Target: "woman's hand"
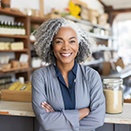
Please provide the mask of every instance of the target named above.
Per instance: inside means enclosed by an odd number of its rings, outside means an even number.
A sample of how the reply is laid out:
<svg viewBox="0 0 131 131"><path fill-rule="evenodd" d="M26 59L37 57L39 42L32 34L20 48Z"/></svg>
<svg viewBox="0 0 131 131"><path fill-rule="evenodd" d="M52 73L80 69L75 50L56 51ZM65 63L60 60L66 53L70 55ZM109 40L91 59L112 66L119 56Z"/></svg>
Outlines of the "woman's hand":
<svg viewBox="0 0 131 131"><path fill-rule="evenodd" d="M80 120L89 115L90 111L89 108L83 108L78 110L79 112L79 120Z"/></svg>
<svg viewBox="0 0 131 131"><path fill-rule="evenodd" d="M46 102L42 102L41 105L46 111L47 112L54 112L54 109Z"/></svg>

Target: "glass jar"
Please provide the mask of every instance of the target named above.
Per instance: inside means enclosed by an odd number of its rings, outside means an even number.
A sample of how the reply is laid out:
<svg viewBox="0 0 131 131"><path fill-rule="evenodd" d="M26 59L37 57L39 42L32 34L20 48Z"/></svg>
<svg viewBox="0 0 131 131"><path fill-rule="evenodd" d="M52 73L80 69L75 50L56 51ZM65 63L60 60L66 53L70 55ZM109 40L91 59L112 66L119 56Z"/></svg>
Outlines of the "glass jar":
<svg viewBox="0 0 131 131"><path fill-rule="evenodd" d="M103 83L104 93L106 101L106 113L113 114L122 113L123 109L123 80L121 79L103 79Z"/></svg>

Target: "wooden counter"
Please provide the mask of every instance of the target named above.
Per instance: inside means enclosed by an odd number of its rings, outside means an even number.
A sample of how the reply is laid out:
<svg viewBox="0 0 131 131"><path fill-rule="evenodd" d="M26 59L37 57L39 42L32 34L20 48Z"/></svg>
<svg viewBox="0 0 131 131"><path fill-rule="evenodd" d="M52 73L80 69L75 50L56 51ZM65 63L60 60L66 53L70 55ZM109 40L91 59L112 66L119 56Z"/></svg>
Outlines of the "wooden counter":
<svg viewBox="0 0 131 131"><path fill-rule="evenodd" d="M9 115L22 116L35 117L34 112L33 114L31 103L25 102L14 102L4 101L0 101L0 114ZM131 124L131 104L127 103L124 103L124 105L123 112L120 114L106 114L105 119L105 123L109 123L124 124Z"/></svg>

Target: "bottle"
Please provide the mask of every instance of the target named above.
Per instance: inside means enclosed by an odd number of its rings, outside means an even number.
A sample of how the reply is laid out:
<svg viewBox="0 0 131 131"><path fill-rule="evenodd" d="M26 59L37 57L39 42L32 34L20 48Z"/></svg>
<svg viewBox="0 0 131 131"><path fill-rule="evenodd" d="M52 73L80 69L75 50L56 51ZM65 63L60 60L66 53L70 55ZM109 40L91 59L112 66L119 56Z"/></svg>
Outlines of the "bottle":
<svg viewBox="0 0 131 131"><path fill-rule="evenodd" d="M2 20L1 23L1 32L0 30L1 34L6 34L7 32L6 33L6 28L5 21Z"/></svg>
<svg viewBox="0 0 131 131"><path fill-rule="evenodd" d="M22 33L20 34L25 35L26 33L26 29L25 31L24 23L21 23L21 31Z"/></svg>
<svg viewBox="0 0 131 131"><path fill-rule="evenodd" d="M115 114L122 113L123 109L123 79L116 78L114 79L103 79L103 83L104 93L106 101L106 113L113 114Z"/></svg>
<svg viewBox="0 0 131 131"><path fill-rule="evenodd" d="M19 32L17 22L14 22L14 35L19 35Z"/></svg>
<svg viewBox="0 0 131 131"><path fill-rule="evenodd" d="M10 34L13 35L15 34L15 26L13 21L11 21L10 26L11 29Z"/></svg>

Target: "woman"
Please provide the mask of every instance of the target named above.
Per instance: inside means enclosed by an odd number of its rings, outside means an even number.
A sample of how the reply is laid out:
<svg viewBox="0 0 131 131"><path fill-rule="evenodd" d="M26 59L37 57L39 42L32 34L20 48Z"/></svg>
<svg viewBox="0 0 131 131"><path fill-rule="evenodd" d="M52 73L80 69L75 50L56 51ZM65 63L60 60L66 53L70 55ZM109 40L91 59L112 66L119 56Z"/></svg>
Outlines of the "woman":
<svg viewBox="0 0 131 131"><path fill-rule="evenodd" d="M35 49L40 58L45 62L50 63L49 66L37 70L33 73L32 80L32 106L40 127L39 131L94 131L98 127L103 125L105 112L105 100L103 94L101 79L98 73L90 67L79 64L84 61L91 54L90 49L91 41L88 36L87 32L75 23L71 21L67 20L63 18L58 18L56 19L51 19L43 23L34 33L36 38Z"/></svg>

